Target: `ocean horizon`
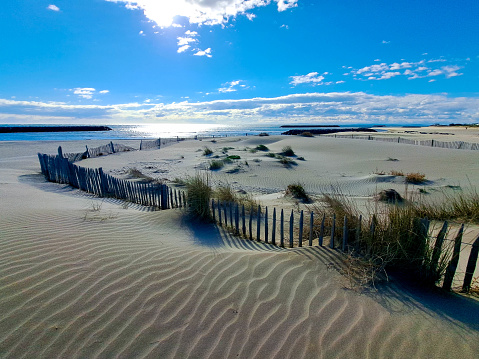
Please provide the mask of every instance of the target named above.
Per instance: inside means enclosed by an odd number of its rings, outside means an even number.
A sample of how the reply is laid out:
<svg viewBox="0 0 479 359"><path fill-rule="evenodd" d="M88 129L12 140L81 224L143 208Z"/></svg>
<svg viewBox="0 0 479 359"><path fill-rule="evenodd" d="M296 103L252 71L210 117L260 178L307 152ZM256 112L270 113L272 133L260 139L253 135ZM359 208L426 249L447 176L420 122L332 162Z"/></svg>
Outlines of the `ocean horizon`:
<svg viewBox="0 0 479 359"><path fill-rule="evenodd" d="M113 129L110 131L89 131L67 132L35 132L13 133L0 133L0 141L62 141L85 140L132 140L166 138L191 138L196 136L203 137L253 136L262 133L267 133L270 135L280 135L293 127L283 128L281 124L253 125L249 124L245 125L194 124L170 124L165 124L120 125L105 125ZM342 128L353 128L362 127L367 128L374 127L374 125L356 124L347 125L338 127ZM77 124L54 125L48 124L35 124L34 126L48 127L61 126L80 126ZM0 127L29 126L21 124L1 124ZM297 124L303 129L307 130L307 124ZM403 125L380 125L383 127L394 127ZM337 127L336 125L321 125L325 127ZM311 129L315 126L321 126L317 124L311 124Z"/></svg>

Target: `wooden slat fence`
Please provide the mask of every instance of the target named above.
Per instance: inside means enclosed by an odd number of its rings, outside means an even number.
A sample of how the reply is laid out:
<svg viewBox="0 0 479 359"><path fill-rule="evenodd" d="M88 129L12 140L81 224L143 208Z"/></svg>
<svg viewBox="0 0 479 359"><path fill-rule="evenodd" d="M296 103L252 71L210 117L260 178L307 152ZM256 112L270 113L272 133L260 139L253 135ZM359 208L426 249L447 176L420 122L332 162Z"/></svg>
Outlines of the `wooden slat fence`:
<svg viewBox="0 0 479 359"><path fill-rule="evenodd" d="M212 200L210 206L212 218L217 224L228 229L237 236L274 245L285 248L292 248L306 246L324 246L346 252L354 249L359 242L362 231L363 220L361 215L355 223L348 223L347 217L341 218L313 212L306 213L302 210L298 213L293 210L286 212L282 209L263 207L247 208L236 203L224 202ZM467 243L462 243L464 225L459 229L453 241L445 238L449 224L445 221L435 240L435 244L432 256L432 266L438 266L441 251L444 241L450 241L454 243L454 251L446 272L443 288L447 290L451 290L452 283L457 267L462 246L472 246L462 288L466 291L470 290L479 252L479 236L472 245ZM419 237L431 237L430 222L426 219L417 219ZM374 216L368 225L370 236L374 236L376 220Z"/></svg>
<svg viewBox="0 0 479 359"><path fill-rule="evenodd" d="M394 143L398 143L416 145L432 147L441 148L456 149L475 150L479 150L479 143L474 143L459 141L440 141L432 139L428 140L417 140L409 138L386 136L360 135L352 134L348 135L338 134L332 135L322 135L325 136L338 138L351 139L371 140L380 141Z"/></svg>
<svg viewBox="0 0 479 359"><path fill-rule="evenodd" d="M111 197L146 206L155 207L160 209L179 208L186 206L186 196L184 192L174 189L162 184L153 184L137 183L130 181L119 179L104 173L101 168L96 169L81 167L74 164L62 155L61 147L59 147L59 154L55 156L39 153L38 156L42 172L48 181L66 184L92 194L102 197Z"/></svg>
<svg viewBox="0 0 479 359"><path fill-rule="evenodd" d="M121 152L131 151L135 151L136 149L132 147L121 144L110 142L109 144L100 146L95 148L89 148L86 145L86 151L78 153L67 153L62 156L66 158L71 162L76 162L88 158L92 158L111 154Z"/></svg>

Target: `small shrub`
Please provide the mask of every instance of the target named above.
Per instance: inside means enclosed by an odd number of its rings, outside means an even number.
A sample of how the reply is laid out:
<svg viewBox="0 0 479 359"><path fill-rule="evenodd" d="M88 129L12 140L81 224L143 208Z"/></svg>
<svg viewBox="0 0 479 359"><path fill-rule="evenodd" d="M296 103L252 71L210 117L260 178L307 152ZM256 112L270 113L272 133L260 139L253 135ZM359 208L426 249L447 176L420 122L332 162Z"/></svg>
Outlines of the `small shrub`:
<svg viewBox="0 0 479 359"><path fill-rule="evenodd" d="M209 169L212 170L218 170L224 167L224 162L220 160L213 160L209 162Z"/></svg>
<svg viewBox="0 0 479 359"><path fill-rule="evenodd" d="M269 134L265 132L260 133L258 136L262 136L261 137L265 136L269 136Z"/></svg>
<svg viewBox="0 0 479 359"><path fill-rule="evenodd" d="M404 173L401 171L397 171L394 170L390 171L390 174L394 176L404 176Z"/></svg>
<svg viewBox="0 0 479 359"><path fill-rule="evenodd" d="M389 157L385 160L388 161L400 161L398 159Z"/></svg>
<svg viewBox="0 0 479 359"><path fill-rule="evenodd" d="M301 156L301 157L296 158L299 159L297 160L305 161L305 158Z"/></svg>
<svg viewBox="0 0 479 359"><path fill-rule="evenodd" d="M282 153L280 153L284 156L295 156L295 154L292 148L290 147L292 146L285 146L284 148L283 146Z"/></svg>
<svg viewBox="0 0 479 359"><path fill-rule="evenodd" d="M223 154L227 154L230 149L235 149L232 147L224 147L222 150L222 152Z"/></svg>
<svg viewBox="0 0 479 359"><path fill-rule="evenodd" d="M408 173L406 176L406 182L408 183L415 184L419 184L423 183L427 181L426 178L425 174L417 173Z"/></svg>
<svg viewBox="0 0 479 359"><path fill-rule="evenodd" d="M262 144L261 144L257 146L256 145L256 150L261 151L269 151L269 148L266 146Z"/></svg>
<svg viewBox="0 0 479 359"><path fill-rule="evenodd" d="M306 131L302 133L301 132L301 136L306 137L314 137L314 135L310 132Z"/></svg>
<svg viewBox="0 0 479 359"><path fill-rule="evenodd" d="M242 158L238 155L231 155L227 157L228 159L233 160L238 160Z"/></svg>
<svg viewBox="0 0 479 359"><path fill-rule="evenodd" d="M204 156L208 156L212 154L213 154L213 150L212 150L208 147L204 147L203 154Z"/></svg>
<svg viewBox="0 0 479 359"><path fill-rule="evenodd" d="M294 197L295 198L302 200L306 202L309 202L309 197L304 189L303 185L299 183L295 183L297 184L291 184L287 186L286 193Z"/></svg>
<svg viewBox="0 0 479 359"><path fill-rule="evenodd" d="M270 152L265 155L268 157L275 158L276 156L276 154L271 152Z"/></svg>

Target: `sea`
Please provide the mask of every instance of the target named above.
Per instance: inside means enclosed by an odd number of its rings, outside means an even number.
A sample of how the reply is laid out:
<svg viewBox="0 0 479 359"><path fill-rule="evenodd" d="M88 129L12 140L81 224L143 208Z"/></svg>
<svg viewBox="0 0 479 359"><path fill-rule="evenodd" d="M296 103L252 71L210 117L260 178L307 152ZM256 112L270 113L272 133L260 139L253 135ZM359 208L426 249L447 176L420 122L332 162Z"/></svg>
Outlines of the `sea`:
<svg viewBox="0 0 479 359"><path fill-rule="evenodd" d="M0 141L57 141L90 140L124 140L147 139L170 138L217 137L244 136L253 136L262 133L266 133L269 135L280 135L290 128L283 128L279 125L265 124L267 125L230 125L208 124L171 124L165 123L163 124L121 125L107 125L113 130L109 131L55 132L36 132L14 133L0 133ZM339 126L343 128L371 127L371 125L362 125L357 125ZM1 127L21 126L4 124L0 126ZM35 126L49 127L53 125L40 125L36 124Z"/></svg>

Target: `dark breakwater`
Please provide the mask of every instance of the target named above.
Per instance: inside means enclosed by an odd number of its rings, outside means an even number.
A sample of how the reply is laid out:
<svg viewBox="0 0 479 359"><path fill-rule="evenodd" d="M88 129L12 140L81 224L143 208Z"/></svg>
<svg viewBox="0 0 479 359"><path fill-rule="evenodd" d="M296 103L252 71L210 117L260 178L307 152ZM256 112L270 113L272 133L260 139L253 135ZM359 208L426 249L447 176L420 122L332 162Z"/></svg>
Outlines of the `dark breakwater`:
<svg viewBox="0 0 479 359"><path fill-rule="evenodd" d="M0 125L0 133L14 133L37 132L69 132L92 131L111 131L112 129L106 126L15 126L1 127Z"/></svg>

